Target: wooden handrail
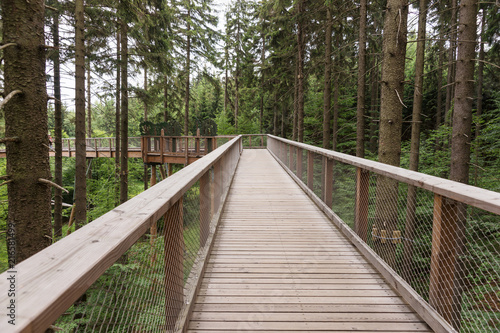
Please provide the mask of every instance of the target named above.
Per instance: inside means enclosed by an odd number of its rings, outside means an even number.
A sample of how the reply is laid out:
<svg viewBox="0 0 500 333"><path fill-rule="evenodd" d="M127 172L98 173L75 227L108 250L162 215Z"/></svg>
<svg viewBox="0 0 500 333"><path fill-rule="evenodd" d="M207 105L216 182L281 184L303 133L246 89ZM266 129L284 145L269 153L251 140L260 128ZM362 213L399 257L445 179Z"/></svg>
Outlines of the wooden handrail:
<svg viewBox="0 0 500 333"><path fill-rule="evenodd" d="M63 313L115 262L161 217L212 167L234 149L239 148L241 137L239 135L204 157L133 198L75 232L15 266L15 273L6 272L0 275L0 290L6 291L0 294L0 304L7 306L12 298L7 295L10 285L8 277L14 274L16 281L15 303L17 308L15 315L15 326L10 325L6 319L0 321L0 332L40 332L45 330Z"/></svg>
<svg viewBox="0 0 500 333"><path fill-rule="evenodd" d="M449 180L409 170L402 168L341 153L285 139L271 135L267 136L287 144L304 149L311 152L366 170L421 188L449 198L496 214L500 214L500 193Z"/></svg>

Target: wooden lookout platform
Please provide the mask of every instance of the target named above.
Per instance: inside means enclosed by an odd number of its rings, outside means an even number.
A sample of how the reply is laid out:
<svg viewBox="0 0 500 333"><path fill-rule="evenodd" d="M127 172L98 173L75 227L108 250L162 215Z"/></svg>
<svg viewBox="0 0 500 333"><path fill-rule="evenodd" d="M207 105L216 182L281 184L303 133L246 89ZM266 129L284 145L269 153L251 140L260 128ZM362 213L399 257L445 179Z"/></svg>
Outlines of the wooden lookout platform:
<svg viewBox="0 0 500 333"><path fill-rule="evenodd" d="M381 275L339 231L323 213L288 175L267 150L244 150L240 159L221 219L220 224L189 322L188 332L307 332L319 331L338 332L352 331L369 332L433 332L428 326L385 281Z"/></svg>

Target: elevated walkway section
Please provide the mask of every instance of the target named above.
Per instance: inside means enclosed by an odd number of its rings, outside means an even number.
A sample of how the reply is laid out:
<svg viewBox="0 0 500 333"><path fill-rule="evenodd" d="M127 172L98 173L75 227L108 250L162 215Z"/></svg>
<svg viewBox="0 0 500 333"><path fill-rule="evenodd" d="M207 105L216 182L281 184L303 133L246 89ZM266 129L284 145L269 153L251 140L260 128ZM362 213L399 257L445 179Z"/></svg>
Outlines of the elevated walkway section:
<svg viewBox="0 0 500 333"><path fill-rule="evenodd" d="M283 169L267 150L244 150L241 157L227 200L220 224L188 327L188 332L234 332L238 331L255 332L345 332L349 331L370 332L433 332L428 326L385 281L382 277L341 233Z"/></svg>

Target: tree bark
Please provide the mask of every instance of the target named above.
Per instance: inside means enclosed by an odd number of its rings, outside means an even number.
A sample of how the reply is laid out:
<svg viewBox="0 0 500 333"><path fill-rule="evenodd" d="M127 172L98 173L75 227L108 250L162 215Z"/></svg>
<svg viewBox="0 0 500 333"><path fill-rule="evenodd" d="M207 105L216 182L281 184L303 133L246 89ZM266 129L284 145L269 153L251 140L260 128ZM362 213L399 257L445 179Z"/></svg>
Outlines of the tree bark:
<svg viewBox="0 0 500 333"><path fill-rule="evenodd" d="M88 63L87 74L87 125L87 137L90 138L92 137L92 116L91 95L91 76L90 59Z"/></svg>
<svg viewBox="0 0 500 333"><path fill-rule="evenodd" d="M399 166L401 150L402 106L406 45L408 5L406 0L388 0L386 10L384 23L381 98L380 130L379 139L379 161L390 165ZM398 214L397 210L398 182L380 175L377 180L376 199L376 228L381 231L382 238L375 243L375 251L393 268L396 261L395 245L385 238L393 238L393 232L397 230Z"/></svg>
<svg viewBox="0 0 500 333"><path fill-rule="evenodd" d="M438 130L442 122L442 108L443 110L442 103L442 88L443 68L444 60L443 51L444 47L442 39L444 38L443 34L442 29L440 29L439 36L440 41L438 41L438 51L439 53L438 58L437 79L437 92L436 115L436 120L435 129ZM439 142L436 142L436 146L439 145Z"/></svg>
<svg viewBox="0 0 500 333"><path fill-rule="evenodd" d="M120 177L120 203L125 203L128 199L128 27L126 22L122 20L121 29L121 113L121 124L120 128L121 132L121 136Z"/></svg>
<svg viewBox="0 0 500 333"><path fill-rule="evenodd" d="M356 156L360 157L364 157L364 132L365 126L364 122L365 104L365 84L366 62L366 31L367 9L367 0L360 0L360 19L359 42L358 68L357 91L357 129L356 152Z"/></svg>
<svg viewBox="0 0 500 333"><path fill-rule="evenodd" d="M323 148L329 149L330 145L330 125L331 93L331 68L332 38L332 30L333 20L332 16L331 7L327 6L327 21L325 33L325 65L324 84L323 127Z"/></svg>
<svg viewBox="0 0 500 333"><path fill-rule="evenodd" d="M297 127L298 103L298 61L296 61L295 63L295 67L294 88L294 96L293 105L294 109L293 114L292 140L296 142L298 135Z"/></svg>
<svg viewBox="0 0 500 333"><path fill-rule="evenodd" d="M453 121L451 145L451 155L450 180L465 183L469 183L469 171L473 101L475 93L474 84L474 65L476 38L477 0L462 0L460 4L460 16L458 34L458 39L454 103ZM456 216L454 223L456 223L455 244L455 267L453 276L450 280L453 286L451 291L450 283L444 283L442 292L446 297L451 298L452 312L441 313L459 332L461 321L461 309L463 285L465 278L465 271L463 260L466 244L466 205L453 201L450 205L455 206ZM432 305L437 304L432 301Z"/></svg>
<svg viewBox="0 0 500 333"><path fill-rule="evenodd" d="M379 86L378 63L376 58L374 55L373 60L373 67L371 75L371 95L370 99L371 107L370 116L371 120L370 125L370 152L375 155L377 151L377 137L376 133L377 129L377 124L374 120L378 118L378 112L379 90Z"/></svg>
<svg viewBox="0 0 500 333"><path fill-rule="evenodd" d="M305 49L304 40L305 42L304 33L304 24L302 16L304 12L304 7L305 5L304 0L298 0L297 6L298 20L297 26L298 66L298 88L297 95L298 93L297 106L297 138L298 142L303 142L304 138L304 74L304 65Z"/></svg>
<svg viewBox="0 0 500 333"><path fill-rule="evenodd" d="M479 60L477 70L477 102L476 100L477 108L476 113L475 136L475 158L474 179L474 183L477 187L477 183L480 151L480 144L481 120L483 105L482 101L483 101L482 93L483 89L483 78L484 60L485 56L484 47L485 19L486 15L484 8L482 9L481 30L481 40L479 52Z"/></svg>
<svg viewBox="0 0 500 333"><path fill-rule="evenodd" d="M191 29L190 25L189 20L191 13L190 7L188 10L188 15L186 43L186 67L185 69L186 73L185 94L185 101L184 124L184 135L187 136L189 135L189 113L190 91L190 63L191 41Z"/></svg>
<svg viewBox="0 0 500 333"><path fill-rule="evenodd" d="M54 172L56 184L63 186L62 181L63 172L62 169L62 127L63 121L61 95L60 55L59 49L60 45L59 28L59 12L54 12L53 31L53 43L55 48L54 61L54 96L55 100L54 115L55 124L54 129L55 151L55 168ZM62 190L58 188L54 188L54 237L62 237L62 204L63 200L62 195Z"/></svg>
<svg viewBox="0 0 500 333"><path fill-rule="evenodd" d="M419 17L416 55L414 92L413 101L412 126L411 139L410 159L409 170L418 171L419 159L420 135L420 122L422 107L424 84L423 86L424 79L425 41L427 6L428 0L419 0ZM414 266L412 265L413 251L413 240L416 207L417 190L415 186L409 186L408 189L406 211L405 238L407 239L404 243L403 266L403 275L409 282L412 276L410 269Z"/></svg>
<svg viewBox="0 0 500 333"><path fill-rule="evenodd" d="M260 107L260 133L264 133L263 130L263 124L264 108L265 80L264 74L265 52L265 36L263 30L261 33L262 42L261 59L261 86Z"/></svg>
<svg viewBox="0 0 500 333"><path fill-rule="evenodd" d="M119 202L120 182L120 148L121 144L120 139L121 133L120 129L121 117L121 34L119 30L119 24L117 24L116 40L117 42L116 65L116 80L115 103L115 179L116 185L115 189L117 194L115 198L115 203L117 206Z"/></svg>
<svg viewBox="0 0 500 333"><path fill-rule="evenodd" d="M51 189L46 185L38 182L39 178L50 179L47 113L47 99L45 78L44 21L44 1L39 0L27 2L2 0L3 44L17 43L4 49L4 93L8 94L19 89L22 93L15 95L5 106L5 115L6 137L19 137L19 142L6 142L7 174L12 182L8 184L8 195L7 242L9 267L13 267L18 263L50 245L50 238L52 234L51 217Z"/></svg>
<svg viewBox="0 0 500 333"><path fill-rule="evenodd" d="M457 35L456 31L457 27L457 0L452 0L451 5L451 13L452 13L450 25L450 47L448 55L448 65L447 84L447 88L445 110L445 120L446 124L450 125L452 116L450 113L451 111L451 101L453 100L454 86L456 73L456 66L455 62L456 56L456 47Z"/></svg>
<svg viewBox="0 0 500 333"><path fill-rule="evenodd" d="M84 0L76 0L75 3L75 96L75 119L76 117L75 130L76 160L75 174L75 228L77 229L86 224L86 165L86 155L85 96L85 38L84 29L85 25L84 16Z"/></svg>

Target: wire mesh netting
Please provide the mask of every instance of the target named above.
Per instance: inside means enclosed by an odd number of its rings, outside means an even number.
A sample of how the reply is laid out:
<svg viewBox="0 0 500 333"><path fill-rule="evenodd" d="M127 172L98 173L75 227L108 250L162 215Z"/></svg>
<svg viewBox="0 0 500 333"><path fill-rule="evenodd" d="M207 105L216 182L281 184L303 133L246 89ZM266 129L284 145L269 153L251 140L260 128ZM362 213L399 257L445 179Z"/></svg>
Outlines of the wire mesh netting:
<svg viewBox="0 0 500 333"><path fill-rule="evenodd" d="M333 199L332 210L353 230L400 276L447 321L460 332L497 332L500 325L500 216L441 196L429 191L371 172L364 178L357 177L357 167L334 160L333 164L332 195ZM319 198L325 199L325 157L313 152L313 183L310 187ZM269 149L288 167L294 171L294 161L290 162L290 150L288 145L273 140ZM301 180L307 185L307 165L305 162ZM356 197L365 208L365 212L356 207Z"/></svg>
<svg viewBox="0 0 500 333"><path fill-rule="evenodd" d="M183 320L192 295L195 291L209 246L209 240L215 232L217 217L223 203L221 199L228 188L238 159L239 147L236 143L232 149L215 164L171 206L165 215L155 223L149 229L128 251L91 285L83 295L54 323L55 329L67 332L155 332L176 331L182 328Z"/></svg>

